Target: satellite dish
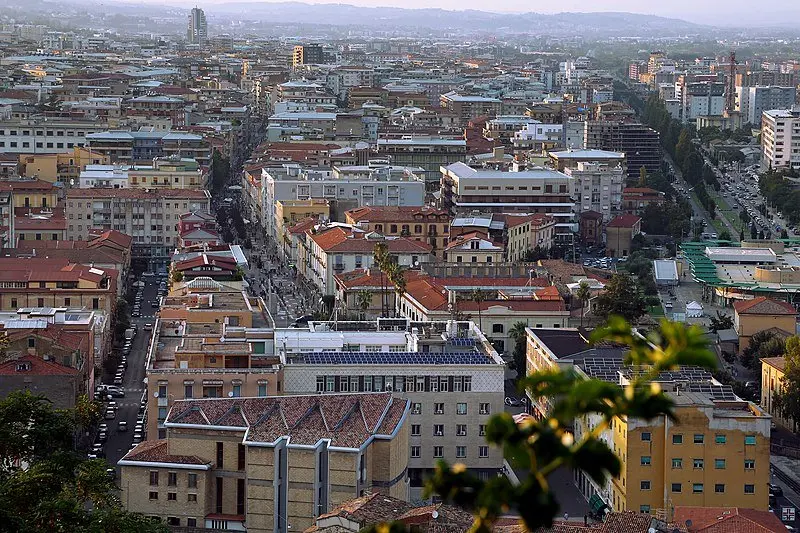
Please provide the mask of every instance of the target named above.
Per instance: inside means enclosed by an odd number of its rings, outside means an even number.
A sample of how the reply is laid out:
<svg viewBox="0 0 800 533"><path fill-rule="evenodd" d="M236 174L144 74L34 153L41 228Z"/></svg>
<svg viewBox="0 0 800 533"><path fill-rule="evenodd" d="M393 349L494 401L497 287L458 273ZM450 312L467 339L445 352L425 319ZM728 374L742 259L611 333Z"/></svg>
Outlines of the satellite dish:
<svg viewBox="0 0 800 533"><path fill-rule="evenodd" d="M159 396L159 392L158 391L154 391L153 397L154 396L156 398L160 397Z"/></svg>
<svg viewBox="0 0 800 533"><path fill-rule="evenodd" d="M432 510L431 516L433 519L437 519L439 515L438 511L434 510L433 512Z"/></svg>
<svg viewBox="0 0 800 533"><path fill-rule="evenodd" d="M234 394L233 391L229 391L228 393L228 397L231 398L235 395Z"/></svg>

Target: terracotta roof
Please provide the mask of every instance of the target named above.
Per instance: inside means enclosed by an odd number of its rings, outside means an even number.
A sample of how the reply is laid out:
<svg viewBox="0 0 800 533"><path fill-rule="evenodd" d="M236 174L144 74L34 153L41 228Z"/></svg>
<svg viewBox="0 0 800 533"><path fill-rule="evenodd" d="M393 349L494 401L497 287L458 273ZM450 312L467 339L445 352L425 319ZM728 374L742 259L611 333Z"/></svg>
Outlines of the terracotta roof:
<svg viewBox="0 0 800 533"><path fill-rule="evenodd" d="M757 297L750 300L743 300L734 302L734 308L737 313L742 314L781 315L796 315L797 313L794 307L790 304L786 302L765 297Z"/></svg>
<svg viewBox="0 0 800 533"><path fill-rule="evenodd" d="M360 269L333 275L337 283L347 289L361 288L365 287L374 289L378 289L388 284L386 276L381 274L381 271L377 268ZM425 276L422 272L415 270L404 270L403 274L407 283L420 277ZM386 290L393 290L390 285Z"/></svg>
<svg viewBox="0 0 800 533"><path fill-rule="evenodd" d="M18 180L0 181L0 191L28 191L26 190L35 191L50 191L56 188L52 183L37 179L22 179Z"/></svg>
<svg viewBox="0 0 800 533"><path fill-rule="evenodd" d="M318 222L318 217L307 217L297 222L297 223L287 229L291 234L299 234L304 233L309 230L313 228Z"/></svg>
<svg viewBox="0 0 800 533"><path fill-rule="evenodd" d="M786 359L783 355L779 357L775 357L763 358L761 359L762 363L766 364L780 371L785 371Z"/></svg>
<svg viewBox="0 0 800 533"><path fill-rule="evenodd" d="M538 213L534 214L520 215L507 214L503 217L505 220L507 229L529 222L531 222L532 226L536 227L551 223L555 223L555 219L550 215Z"/></svg>
<svg viewBox="0 0 800 533"><path fill-rule="evenodd" d="M425 206L364 206L347 211L345 215L355 222L363 221L376 222L426 222L424 218L416 220L415 215L434 216L433 222L439 217L444 217L448 222L450 218L449 214L446 210ZM429 222L433 220L426 220Z"/></svg>
<svg viewBox="0 0 800 533"><path fill-rule="evenodd" d="M400 426L409 404L407 400L392 397L391 393L366 393L362 394L340 394L223 399L185 400L176 402L168 414L167 423L177 424L226 425L247 429L247 441L271 443L284 436L288 436L292 444L314 445L322 438L330 439L333 446L359 448L372 438L388 437Z"/></svg>
<svg viewBox="0 0 800 533"><path fill-rule="evenodd" d="M98 283L106 276L113 278L118 274L116 270L106 268L100 269L95 268L96 272L92 272L92 267L71 262L64 258L55 258L29 257L25 258L13 257L0 257L0 280L5 281L70 281L87 280Z"/></svg>
<svg viewBox="0 0 800 533"><path fill-rule="evenodd" d="M599 212L591 210L586 210L588 211L583 211L579 214L581 218L592 219L599 219L603 217L603 214Z"/></svg>
<svg viewBox="0 0 800 533"><path fill-rule="evenodd" d="M561 312L565 311L565 306L563 300L547 300L525 299L510 299L506 300L487 300L480 303L480 310L484 312L488 311L493 307L505 308L509 311L518 312ZM479 307L478 302L470 300L463 300L458 302L457 307L459 311L466 312L477 312Z"/></svg>
<svg viewBox="0 0 800 533"><path fill-rule="evenodd" d="M112 245L118 249L130 249L133 241L133 237L115 230L108 230L90 239L88 246L92 248Z"/></svg>
<svg viewBox="0 0 800 533"><path fill-rule="evenodd" d="M307 230L307 234L325 252L371 253L374 249L375 245L379 243L384 243L390 253L410 253L425 254L431 252L432 246L424 242L402 237L387 237L383 239L376 239L366 238L368 233L361 231L353 231L340 227L335 227L328 229L324 229L316 233Z"/></svg>
<svg viewBox="0 0 800 533"><path fill-rule="evenodd" d="M447 308L448 300L446 289L429 278L420 278L406 283L406 295L414 299L422 306L429 311L441 310Z"/></svg>
<svg viewBox="0 0 800 533"><path fill-rule="evenodd" d="M209 463L196 456L188 455L173 455L169 454L168 445L168 440L148 440L139 444L121 459L126 461L141 462L170 463L192 465L204 465Z"/></svg>
<svg viewBox="0 0 800 533"><path fill-rule="evenodd" d="M634 215L619 215L613 219L608 223L606 227L631 228L638 222L642 219L638 216Z"/></svg>
<svg viewBox="0 0 800 533"><path fill-rule="evenodd" d="M502 244L493 241L485 237L483 233L477 231L461 234L456 237L446 245L445 249L450 250L458 248L461 248L467 251L472 249L466 246L468 242L475 240L485 241L491 244L493 248L477 249L473 251L478 252L488 252L500 250L504 250Z"/></svg>
<svg viewBox="0 0 800 533"><path fill-rule="evenodd" d="M674 522L683 523L691 519L692 525L687 529L691 533L699 532L711 533L786 533L786 527L773 512L733 507L729 508L721 507L693 507L677 506L674 510Z"/></svg>
<svg viewBox="0 0 800 533"><path fill-rule="evenodd" d="M76 369L65 366L52 361L46 361L42 358L30 355L25 355L20 358L6 361L0 364L0 375L6 375L4 376L33 374L34 375L56 375L75 376L81 373ZM27 363L31 367L27 370L22 371L17 370L19 363Z"/></svg>

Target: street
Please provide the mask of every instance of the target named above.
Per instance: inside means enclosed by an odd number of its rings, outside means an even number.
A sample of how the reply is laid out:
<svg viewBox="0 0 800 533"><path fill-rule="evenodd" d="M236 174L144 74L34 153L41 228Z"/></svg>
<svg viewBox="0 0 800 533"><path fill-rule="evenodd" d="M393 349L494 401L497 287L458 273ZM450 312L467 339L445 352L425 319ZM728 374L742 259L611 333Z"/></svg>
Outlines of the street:
<svg viewBox="0 0 800 533"><path fill-rule="evenodd" d="M108 439L104 447L107 462L112 466L116 466L117 462L129 451L132 445L134 429L139 411L140 403L146 388L143 382L146 373L144 366L151 332L144 330L144 324L154 322L155 309L150 306L150 302L156 299L158 287L158 277L140 277L146 284L143 295L142 317L131 319L131 324L137 326L138 330L133 340L131 352L127 357L128 365L124 378L125 397L115 399L118 407L115 419L105 421L108 425ZM115 369L106 370L104 382L108 384L112 382ZM119 421L127 421L128 430L124 432L118 432L118 425ZM134 292L129 294L128 298L132 301Z"/></svg>

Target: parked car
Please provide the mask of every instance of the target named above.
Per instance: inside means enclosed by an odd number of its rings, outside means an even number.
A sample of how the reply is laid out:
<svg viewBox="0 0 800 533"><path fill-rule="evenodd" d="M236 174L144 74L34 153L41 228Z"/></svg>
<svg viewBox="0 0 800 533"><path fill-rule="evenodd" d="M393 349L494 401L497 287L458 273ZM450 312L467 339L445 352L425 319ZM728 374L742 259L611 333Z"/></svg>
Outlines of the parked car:
<svg viewBox="0 0 800 533"><path fill-rule="evenodd" d="M116 411L113 409L108 409L105 411L104 418L107 420L112 420L114 419L116 415Z"/></svg>
<svg viewBox="0 0 800 533"><path fill-rule="evenodd" d="M119 432L123 432L127 431L127 422L125 421L119 421L118 424L118 430Z"/></svg>
<svg viewBox="0 0 800 533"><path fill-rule="evenodd" d="M123 378L121 377L115 377L114 381L112 382L116 385L120 385L120 387L123 383Z"/></svg>

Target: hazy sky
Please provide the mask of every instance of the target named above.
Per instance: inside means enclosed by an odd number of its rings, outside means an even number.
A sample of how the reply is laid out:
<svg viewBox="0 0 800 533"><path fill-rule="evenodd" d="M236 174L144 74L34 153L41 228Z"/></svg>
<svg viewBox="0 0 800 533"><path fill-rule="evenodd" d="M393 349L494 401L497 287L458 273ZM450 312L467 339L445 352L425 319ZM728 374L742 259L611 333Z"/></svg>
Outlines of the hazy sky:
<svg viewBox="0 0 800 533"><path fill-rule="evenodd" d="M484 0L299 0L310 3L339 3L368 6L384 6L414 8L433 7L458 10L471 9L500 12L529 12L552 13L570 11L622 11L680 18L696 22L742 25L771 23L784 24L791 18L800 17L800 10L795 0L767 0L763 2L748 0L599 0L590 3L583 0L497 0L491 3ZM189 4L209 7L231 1L260 2L265 0L132 0L137 2L183 5Z"/></svg>

